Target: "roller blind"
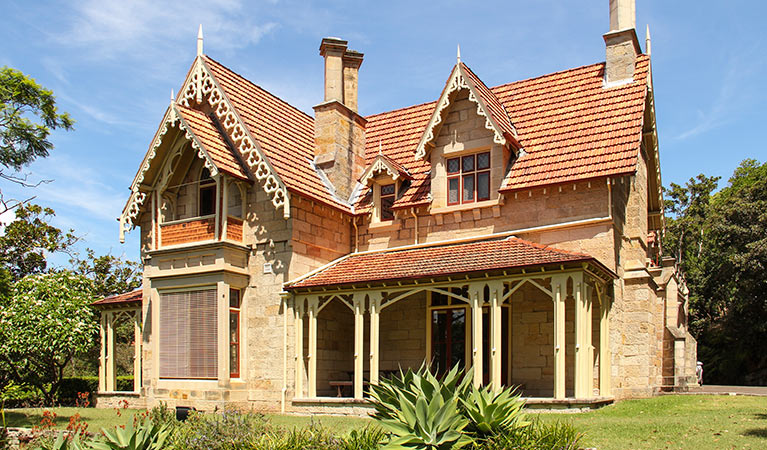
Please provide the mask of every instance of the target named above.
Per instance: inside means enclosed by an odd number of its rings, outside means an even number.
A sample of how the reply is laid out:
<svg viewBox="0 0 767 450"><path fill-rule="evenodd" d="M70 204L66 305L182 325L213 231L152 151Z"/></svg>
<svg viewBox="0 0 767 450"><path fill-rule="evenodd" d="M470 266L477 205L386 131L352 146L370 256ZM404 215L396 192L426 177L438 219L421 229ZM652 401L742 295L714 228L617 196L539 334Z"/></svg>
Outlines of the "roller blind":
<svg viewBox="0 0 767 450"><path fill-rule="evenodd" d="M160 294L160 378L217 378L217 313L215 288L185 292L164 293Z"/></svg>

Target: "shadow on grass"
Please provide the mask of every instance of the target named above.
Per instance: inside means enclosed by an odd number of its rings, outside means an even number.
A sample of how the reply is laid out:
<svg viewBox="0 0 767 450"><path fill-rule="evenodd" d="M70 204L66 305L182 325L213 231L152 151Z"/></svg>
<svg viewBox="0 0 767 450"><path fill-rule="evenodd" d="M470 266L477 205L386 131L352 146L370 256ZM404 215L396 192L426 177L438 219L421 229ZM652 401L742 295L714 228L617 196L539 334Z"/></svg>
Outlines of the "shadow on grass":
<svg viewBox="0 0 767 450"><path fill-rule="evenodd" d="M747 436L763 438L767 439L767 428L753 428L755 429L750 429L743 432L742 435Z"/></svg>
<svg viewBox="0 0 767 450"><path fill-rule="evenodd" d="M755 418L763 420L767 420L767 414L765 413L758 413L754 414L754 416Z"/></svg>
<svg viewBox="0 0 767 450"><path fill-rule="evenodd" d="M40 425L43 418L43 410L36 412L27 412L9 411L5 410L6 425L9 427L32 428ZM61 416L57 416L53 421L56 427L70 423L69 422L69 416L63 415Z"/></svg>

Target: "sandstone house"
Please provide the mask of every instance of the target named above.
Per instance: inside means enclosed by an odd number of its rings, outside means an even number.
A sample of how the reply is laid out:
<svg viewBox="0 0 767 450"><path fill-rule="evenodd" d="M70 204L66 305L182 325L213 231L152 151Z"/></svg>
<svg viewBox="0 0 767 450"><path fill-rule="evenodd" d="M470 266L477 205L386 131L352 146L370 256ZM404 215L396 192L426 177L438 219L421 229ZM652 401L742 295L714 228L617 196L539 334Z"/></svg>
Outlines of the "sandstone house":
<svg viewBox="0 0 767 450"><path fill-rule="evenodd" d="M208 409L228 403L261 409L319 413L364 411L366 387L392 371L427 363L441 372L456 364L472 368L475 384L516 385L533 405L593 405L685 387L694 382L696 343L687 331L686 292L672 258L664 257L659 244L664 224L649 37L643 53L635 31L634 0L610 0L610 31L604 35L607 61L489 88L460 58L434 86L436 101L368 116L359 115L357 89L363 57L339 38L323 38L319 51L324 60L324 99L309 116L204 54L200 35L197 55L178 94L172 100L132 184L130 196L120 219L120 234L139 228L144 272L143 289L95 303L102 312L101 402L127 397L150 406L157 402ZM127 313L136 323L135 393L115 393L114 320Z"/></svg>

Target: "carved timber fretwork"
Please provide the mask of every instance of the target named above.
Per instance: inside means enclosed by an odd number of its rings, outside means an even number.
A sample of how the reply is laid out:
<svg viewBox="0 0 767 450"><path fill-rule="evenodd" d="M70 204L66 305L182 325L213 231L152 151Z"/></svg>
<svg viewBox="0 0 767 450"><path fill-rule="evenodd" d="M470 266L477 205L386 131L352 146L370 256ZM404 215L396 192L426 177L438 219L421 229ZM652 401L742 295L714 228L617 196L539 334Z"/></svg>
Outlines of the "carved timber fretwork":
<svg viewBox="0 0 767 450"><path fill-rule="evenodd" d="M395 167L384 157L378 156L365 171L360 179L360 183L363 185L367 185L377 174L384 172L390 176L395 182L402 174L409 178L409 174L401 172Z"/></svg>
<svg viewBox="0 0 767 450"><path fill-rule="evenodd" d="M193 102L200 103L206 101L216 115L220 123L250 169L265 191L271 198L273 204L276 209L283 208L283 217L288 218L290 213L289 197L286 187L261 150L257 142L251 135L224 92L219 86L202 58L198 57L195 61L189 76L181 90L178 100L179 104L190 107Z"/></svg>
<svg viewBox="0 0 767 450"><path fill-rule="evenodd" d="M174 102L172 101L154 138L140 170L131 187L131 194L120 218L120 241L124 243L124 233L132 230L135 225L135 220L139 214L147 195L146 187L142 188L146 173L149 169L168 130L176 127L184 134L184 138L188 141L198 157L204 160L204 165L210 172L212 176L216 176L219 172L215 164L191 129L181 115ZM173 158L180 149L176 147L176 151L167 156L167 162L155 186L162 190L166 187L174 169Z"/></svg>
<svg viewBox="0 0 767 450"><path fill-rule="evenodd" d="M502 129L496 124L483 101L479 97L475 87L464 73L461 64L456 64L453 70L446 86L441 96L436 105L430 120L426 127L416 150L415 159L421 159L425 157L427 152L426 146L434 141L436 131L444 119L443 114L451 102L450 97L451 94L461 89L469 89L469 100L473 102L477 105L477 114L485 118L485 128L493 132L494 137L493 141L498 144L502 145L506 145L507 141L503 134Z"/></svg>

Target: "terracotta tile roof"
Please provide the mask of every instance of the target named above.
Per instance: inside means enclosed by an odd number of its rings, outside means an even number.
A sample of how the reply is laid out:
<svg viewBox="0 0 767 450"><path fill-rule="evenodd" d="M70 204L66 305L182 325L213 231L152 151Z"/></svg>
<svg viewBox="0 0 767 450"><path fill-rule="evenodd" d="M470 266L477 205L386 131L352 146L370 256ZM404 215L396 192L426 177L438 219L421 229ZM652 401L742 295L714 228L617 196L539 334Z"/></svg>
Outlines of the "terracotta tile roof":
<svg viewBox="0 0 767 450"><path fill-rule="evenodd" d="M509 117L508 112L505 107L496 96L481 80L467 65L462 62L460 64L464 72L475 87L483 102L487 107L492 118L498 125L504 133L516 137L516 131Z"/></svg>
<svg viewBox="0 0 767 450"><path fill-rule="evenodd" d="M142 302L143 294L142 288L139 288L133 291L116 295L110 296L92 303L91 305L95 307L104 306L108 306L127 305Z"/></svg>
<svg viewBox="0 0 767 450"><path fill-rule="evenodd" d="M219 169L226 173L241 179L248 180L248 176L238 158L231 147L222 136L216 126L211 119L202 112L182 106L177 104L176 106L182 117L185 121L192 129L192 131L202 144L204 148Z"/></svg>
<svg viewBox="0 0 767 450"><path fill-rule="evenodd" d="M399 250L383 250L374 252L355 254L342 258L317 273L286 286L287 290L301 288L379 282L393 280L406 280L472 273L483 273L488 271L584 261L593 261L612 276L611 272L589 255L565 251L511 237L503 239L486 240L455 244L439 244L425 247Z"/></svg>
<svg viewBox="0 0 767 450"><path fill-rule="evenodd" d="M609 176L628 174L635 172L640 143L650 57L639 55L633 83L605 89L603 81L604 62L489 88L464 64L465 72L474 84L498 125L508 134L515 135L525 152L513 165L501 188L507 191ZM348 212L350 207L332 195L310 163L314 153L314 119L208 57L204 57L206 63L289 190L315 199ZM369 165L378 154L380 144L383 154L408 172L414 179L394 205L394 209L429 203L430 163L414 158L415 150L437 102L431 102L366 117L366 160ZM354 211L359 214L368 211L370 195L362 191Z"/></svg>
<svg viewBox="0 0 767 450"><path fill-rule="evenodd" d="M314 155L314 119L308 115L205 55L205 62L243 120L276 171L289 190L318 200L349 212L349 206L337 200L329 191L311 165Z"/></svg>
<svg viewBox="0 0 767 450"><path fill-rule="evenodd" d="M501 188L507 191L609 176L629 174L635 171L641 138L650 57L641 54L637 59L634 82L605 89L603 82L604 62L507 84L489 89L508 113L525 153L512 167ZM385 154L404 166L414 175L413 184L394 204L395 208L427 204L430 178L426 174L430 169L429 162L414 159L416 146L436 104L432 102L367 117L367 156L369 160L375 157L380 139ZM358 205L359 212L365 212L366 206L361 201Z"/></svg>

